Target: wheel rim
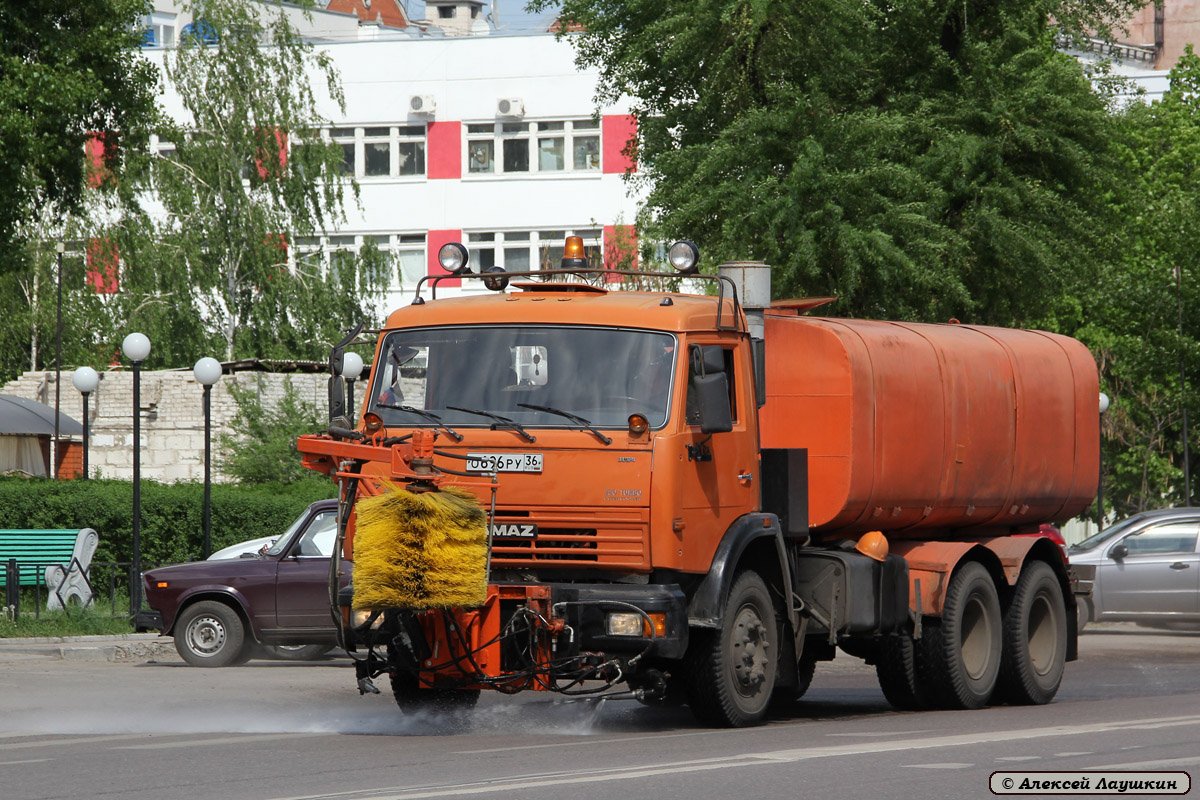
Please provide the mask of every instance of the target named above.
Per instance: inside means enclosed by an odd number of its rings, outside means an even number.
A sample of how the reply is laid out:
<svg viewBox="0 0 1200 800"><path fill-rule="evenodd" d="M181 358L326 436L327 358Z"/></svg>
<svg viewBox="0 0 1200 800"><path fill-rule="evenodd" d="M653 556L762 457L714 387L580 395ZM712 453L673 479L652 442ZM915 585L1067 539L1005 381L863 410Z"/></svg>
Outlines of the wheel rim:
<svg viewBox="0 0 1200 800"><path fill-rule="evenodd" d="M731 639L731 661L733 669L734 683L738 693L746 697L752 697L758 694L766 680L769 661L769 642L766 627L756 608L748 605L742 607L735 618Z"/></svg>
<svg viewBox="0 0 1200 800"><path fill-rule="evenodd" d="M191 651L202 656L212 656L220 652L226 641L227 635L223 623L215 617L205 615L197 618L188 624L185 637L188 646Z"/></svg>
<svg viewBox="0 0 1200 800"><path fill-rule="evenodd" d="M964 609L962 620L962 628L961 651L964 669L972 680L978 680L984 676L988 669L992 657L993 641L992 622L987 613L987 609L979 597L972 596Z"/></svg>
<svg viewBox="0 0 1200 800"><path fill-rule="evenodd" d="M1040 675L1047 675L1056 663L1058 640L1057 622L1049 599L1043 594L1038 594L1031 606L1028 625L1028 650L1031 664L1035 672Z"/></svg>

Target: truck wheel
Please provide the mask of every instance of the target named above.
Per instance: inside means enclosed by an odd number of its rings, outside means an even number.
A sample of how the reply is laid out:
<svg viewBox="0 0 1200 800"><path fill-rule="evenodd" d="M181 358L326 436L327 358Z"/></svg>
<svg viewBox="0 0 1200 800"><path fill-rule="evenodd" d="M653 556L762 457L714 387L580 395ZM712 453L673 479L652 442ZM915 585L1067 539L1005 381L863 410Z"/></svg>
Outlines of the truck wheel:
<svg viewBox="0 0 1200 800"><path fill-rule="evenodd" d="M797 664L797 685L789 687L777 687L774 691L771 703L772 710L786 711L790 710L792 705L801 699L807 692L813 679L817 661L812 658L801 657Z"/></svg>
<svg viewBox="0 0 1200 800"><path fill-rule="evenodd" d="M185 608L175 625L174 643L178 653L189 664L199 667L223 667L245 662L248 651L245 640L243 623L237 612L223 603L215 601L201 601Z"/></svg>
<svg viewBox="0 0 1200 800"><path fill-rule="evenodd" d="M880 651L876 665L877 678L886 700L897 710L922 710L928 708L930 704L918 681L915 662L916 646L913 639L907 635L886 636L880 646Z"/></svg>
<svg viewBox="0 0 1200 800"><path fill-rule="evenodd" d="M948 708L975 709L985 707L995 689L1000 669L1002 645L1002 626L997 590L987 570L977 562L968 562L956 571L949 584L941 619L929 619L923 626L921 661L916 671L921 691L938 705Z"/></svg>
<svg viewBox="0 0 1200 800"><path fill-rule="evenodd" d="M775 685L778 644L775 610L766 586L757 573L747 570L737 575L729 592L722 627L717 631L707 631L696 637L688 653L688 702L695 716L702 722L721 727L744 727L761 723L766 716Z"/></svg>
<svg viewBox="0 0 1200 800"><path fill-rule="evenodd" d="M1013 704L1046 704L1056 695L1063 675L1067 645L1067 618L1061 587L1052 568L1043 562L1033 562L1022 572L1003 622L1004 647L998 690L998 696Z"/></svg>
<svg viewBox="0 0 1200 800"><path fill-rule="evenodd" d="M406 713L415 713L421 711L431 711L442 712L473 709L480 696L480 689L428 689L420 688L417 676L411 673L393 673L390 677L391 686L395 700L399 708Z"/></svg>

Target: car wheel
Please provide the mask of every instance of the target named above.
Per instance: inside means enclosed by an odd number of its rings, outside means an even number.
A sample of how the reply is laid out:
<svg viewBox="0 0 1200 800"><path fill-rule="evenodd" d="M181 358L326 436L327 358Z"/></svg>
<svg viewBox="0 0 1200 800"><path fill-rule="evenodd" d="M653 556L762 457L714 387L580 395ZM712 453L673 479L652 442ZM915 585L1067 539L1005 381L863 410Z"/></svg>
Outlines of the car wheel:
<svg viewBox="0 0 1200 800"><path fill-rule="evenodd" d="M264 649L268 655L278 659L292 661L310 661L320 658L334 649L334 645L314 644L307 645L268 645Z"/></svg>
<svg viewBox="0 0 1200 800"><path fill-rule="evenodd" d="M1044 562L1034 562L1026 567L1018 581L1003 623L1004 642L1002 663L997 696L1013 704L1044 704L1050 702L1057 692L1063 675L1067 645L1067 618L1060 584L1053 570Z"/></svg>
<svg viewBox="0 0 1200 800"><path fill-rule="evenodd" d="M1090 601L1081 597L1076 600L1077 610L1077 633L1082 633L1086 625L1092 621L1092 607Z"/></svg>
<svg viewBox="0 0 1200 800"><path fill-rule="evenodd" d="M946 594L942 617L928 620L923 626L922 655L916 673L923 693L939 706L958 709L975 709L984 707L992 696L1000 670L1002 646L1002 626L997 590L987 570L977 562L967 562L955 572Z"/></svg>
<svg viewBox="0 0 1200 800"><path fill-rule="evenodd" d="M224 667L239 663L239 659L248 654L242 620L236 611L223 603L215 601L201 601L187 607L181 614L175 625L175 645L178 653L189 664L199 667Z"/></svg>
<svg viewBox="0 0 1200 800"><path fill-rule="evenodd" d="M775 610L766 586L757 573L747 570L738 574L730 588L722 627L716 631L706 631L693 639L687 655L689 664L687 694L693 714L702 722L721 727L742 727L759 724L765 719L774 690L777 668L778 637Z"/></svg>

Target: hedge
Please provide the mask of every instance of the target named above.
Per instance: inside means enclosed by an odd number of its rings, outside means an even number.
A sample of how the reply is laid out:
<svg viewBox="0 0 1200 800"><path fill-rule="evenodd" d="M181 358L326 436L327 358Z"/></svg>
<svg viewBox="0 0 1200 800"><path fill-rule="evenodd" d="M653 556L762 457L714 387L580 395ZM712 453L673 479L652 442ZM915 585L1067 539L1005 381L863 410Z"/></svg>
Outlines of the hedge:
<svg viewBox="0 0 1200 800"><path fill-rule="evenodd" d="M132 482L112 480L61 480L0 476L0 529L67 529L91 527L99 532L99 546L94 562L129 562L132 558ZM316 478L285 485L242 485L214 484L211 490L211 538L213 551L246 540L280 534L311 502L336 496L336 486L330 481ZM141 494L141 556L143 562L181 562L201 559L203 545L203 483L162 484L143 479Z"/></svg>

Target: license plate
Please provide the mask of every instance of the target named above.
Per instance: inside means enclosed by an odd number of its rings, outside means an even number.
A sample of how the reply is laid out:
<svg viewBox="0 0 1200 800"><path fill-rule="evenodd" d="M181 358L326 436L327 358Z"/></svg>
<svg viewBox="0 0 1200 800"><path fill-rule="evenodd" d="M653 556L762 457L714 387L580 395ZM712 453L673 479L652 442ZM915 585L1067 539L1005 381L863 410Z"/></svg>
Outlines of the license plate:
<svg viewBox="0 0 1200 800"><path fill-rule="evenodd" d="M537 538L537 525L528 523L493 523L491 527L491 534L492 538L517 538L532 539Z"/></svg>
<svg viewBox="0 0 1200 800"><path fill-rule="evenodd" d="M543 468L543 454L539 453L467 453L467 472L516 472L541 473Z"/></svg>

